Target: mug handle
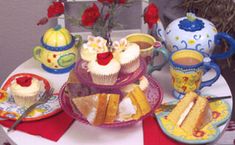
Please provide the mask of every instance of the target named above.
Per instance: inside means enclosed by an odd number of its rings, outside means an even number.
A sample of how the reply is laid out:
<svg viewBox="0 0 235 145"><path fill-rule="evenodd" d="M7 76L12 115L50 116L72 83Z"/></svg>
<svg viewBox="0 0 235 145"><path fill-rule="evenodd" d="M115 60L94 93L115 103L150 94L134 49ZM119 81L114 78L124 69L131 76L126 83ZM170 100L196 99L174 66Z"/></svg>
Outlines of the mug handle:
<svg viewBox="0 0 235 145"><path fill-rule="evenodd" d="M33 55L35 59L41 62L42 62L41 59L41 54L44 48L40 46L35 46L37 47L34 47L33 51Z"/></svg>
<svg viewBox="0 0 235 145"><path fill-rule="evenodd" d="M77 43L75 45L76 48L79 48L83 41L82 38L82 36L77 34L78 35L74 35L75 38L78 39L79 39Z"/></svg>
<svg viewBox="0 0 235 145"><path fill-rule="evenodd" d="M211 57L211 59L225 59L229 57L235 53L235 39L228 34L224 32L220 32L215 35L215 40L214 40L216 45L220 45L221 43L221 41L222 39L226 41L229 45L229 49L225 52L221 54L213 54Z"/></svg>
<svg viewBox="0 0 235 145"><path fill-rule="evenodd" d="M148 74L150 74L154 71L157 70L161 70L164 65L168 62L169 54L168 50L164 47L159 47L161 48L154 47L153 52L153 53L150 64L149 63L148 67L147 71L148 69ZM162 53L164 59L162 63L158 65L154 65L154 58L160 54L158 53Z"/></svg>
<svg viewBox="0 0 235 145"><path fill-rule="evenodd" d="M209 69L207 68L212 69L214 69L216 73L215 77L209 80L202 82L199 88L200 89L201 89L207 86L211 86L213 83L217 81L221 73L221 71L219 67L216 63L212 62L211 62L210 58L206 57L204 60L208 58L210 61L204 62L204 65L205 69Z"/></svg>

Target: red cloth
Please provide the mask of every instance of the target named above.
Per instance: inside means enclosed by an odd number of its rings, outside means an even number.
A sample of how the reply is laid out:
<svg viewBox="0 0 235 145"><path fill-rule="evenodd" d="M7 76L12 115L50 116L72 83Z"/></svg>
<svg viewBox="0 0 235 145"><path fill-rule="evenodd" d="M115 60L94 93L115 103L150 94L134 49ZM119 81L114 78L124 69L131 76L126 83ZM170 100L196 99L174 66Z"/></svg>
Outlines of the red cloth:
<svg viewBox="0 0 235 145"><path fill-rule="evenodd" d="M183 144L178 142L170 138L163 133L159 125L155 119L151 116L143 120L143 127L144 141L144 145L185 145Z"/></svg>
<svg viewBox="0 0 235 145"><path fill-rule="evenodd" d="M54 141L58 141L62 135L63 135L73 122L74 119L73 119L66 114L65 112L61 112L51 117L44 119L36 121L25 122L21 122L16 128L16 130L19 130L28 133L32 135L36 135L41 136L47 139ZM10 127L14 122L15 121L7 120L3 120L5 121L0 121L0 125L1 124L6 127Z"/></svg>

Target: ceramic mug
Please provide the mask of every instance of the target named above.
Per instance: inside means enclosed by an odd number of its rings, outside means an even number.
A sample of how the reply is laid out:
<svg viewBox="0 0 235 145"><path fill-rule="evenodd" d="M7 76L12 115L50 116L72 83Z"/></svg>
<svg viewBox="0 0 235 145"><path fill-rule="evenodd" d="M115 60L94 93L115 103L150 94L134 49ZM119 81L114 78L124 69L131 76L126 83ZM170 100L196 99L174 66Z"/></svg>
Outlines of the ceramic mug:
<svg viewBox="0 0 235 145"><path fill-rule="evenodd" d="M170 67L170 73L172 77L172 84L174 89L173 94L175 98L179 99L183 97L185 93L187 93L193 91L197 91L203 88L203 87L210 86L218 79L221 73L219 66L215 63L211 61L207 54L201 52L193 49L183 49L175 51L170 55L169 59ZM202 82L202 76L206 73L204 73L208 68L213 69L214 69L216 73L215 77L209 80L205 81Z"/></svg>
<svg viewBox="0 0 235 145"><path fill-rule="evenodd" d="M127 41L130 42L138 44L140 46L141 56L142 57L146 60L146 62L148 65L148 73L151 73L156 70L161 70L162 67L167 63L169 56L169 54L166 48L165 49L159 40L158 42L155 38L148 34L142 33L134 33L127 36L126 37ZM162 63L157 65L154 65L154 58L159 55L160 52L162 54L164 59Z"/></svg>

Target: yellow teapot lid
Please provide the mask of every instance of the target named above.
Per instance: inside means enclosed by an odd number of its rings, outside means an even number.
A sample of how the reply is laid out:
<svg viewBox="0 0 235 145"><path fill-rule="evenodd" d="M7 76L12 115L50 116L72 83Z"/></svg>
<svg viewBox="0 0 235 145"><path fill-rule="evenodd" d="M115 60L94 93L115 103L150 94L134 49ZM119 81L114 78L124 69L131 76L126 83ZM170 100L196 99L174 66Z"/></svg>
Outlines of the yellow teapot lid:
<svg viewBox="0 0 235 145"><path fill-rule="evenodd" d="M66 46L70 44L72 40L73 39L71 34L70 33L67 29L62 27L59 25L58 25L53 28L48 29L45 33L42 39L42 43L43 43L48 46L55 47L61 47Z"/></svg>

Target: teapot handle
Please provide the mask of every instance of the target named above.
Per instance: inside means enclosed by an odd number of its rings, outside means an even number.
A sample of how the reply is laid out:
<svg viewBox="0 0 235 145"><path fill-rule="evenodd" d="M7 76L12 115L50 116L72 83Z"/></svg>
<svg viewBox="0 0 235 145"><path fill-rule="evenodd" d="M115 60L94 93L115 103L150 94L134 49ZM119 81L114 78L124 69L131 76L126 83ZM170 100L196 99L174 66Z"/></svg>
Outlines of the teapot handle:
<svg viewBox="0 0 235 145"><path fill-rule="evenodd" d="M41 62L42 62L41 58L41 54L44 48L40 46L35 46L37 47L34 47L33 51L33 55L35 59Z"/></svg>
<svg viewBox="0 0 235 145"><path fill-rule="evenodd" d="M78 39L79 39L77 43L75 45L76 48L80 48L79 47L82 43L83 42L82 37L83 36L76 34L78 35L74 35L75 38Z"/></svg>
<svg viewBox="0 0 235 145"><path fill-rule="evenodd" d="M211 57L211 59L225 59L229 57L235 53L235 39L228 34L223 32L220 32L215 35L215 40L214 40L216 45L220 45L221 43L221 41L222 39L226 41L229 45L229 49L225 52L221 54L213 54Z"/></svg>

